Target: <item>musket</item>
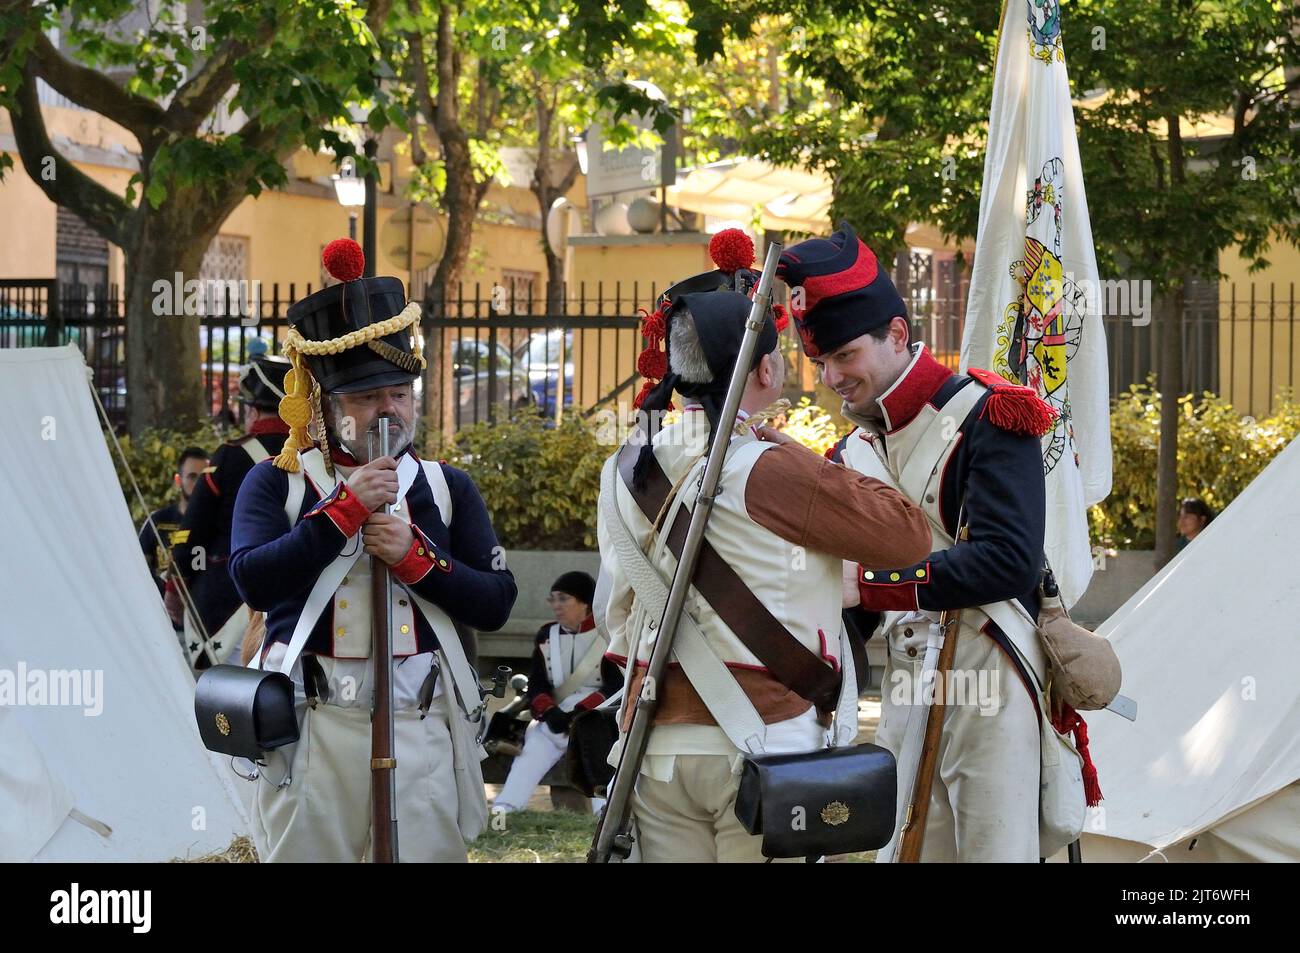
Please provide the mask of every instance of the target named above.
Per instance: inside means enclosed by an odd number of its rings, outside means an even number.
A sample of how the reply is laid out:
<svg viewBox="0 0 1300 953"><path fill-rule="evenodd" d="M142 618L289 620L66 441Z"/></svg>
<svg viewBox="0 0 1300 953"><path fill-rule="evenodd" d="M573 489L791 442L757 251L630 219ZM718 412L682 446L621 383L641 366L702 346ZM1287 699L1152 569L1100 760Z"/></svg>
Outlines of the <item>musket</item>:
<svg viewBox="0 0 1300 953"><path fill-rule="evenodd" d="M371 556L372 606L372 657L374 676L374 690L372 706L371 770L372 808L371 812L372 858L373 863L397 863L398 856L397 810L395 792L395 757L392 677L391 582L388 568L380 556ZM379 430L378 457L386 457L390 454L388 417L378 417ZM383 512L391 513L391 505L384 504Z"/></svg>
<svg viewBox="0 0 1300 953"><path fill-rule="evenodd" d="M704 535L718 492L718 486L735 419L771 297L771 287L782 246L773 242L769 246L721 411L720 424L712 435L700 488L671 585L642 688L634 704L632 722L626 735L605 805L588 856L588 863L606 863L627 858L631 851L631 798L641 767L658 703L658 693L653 687L662 683L662 676L670 657L678 625L695 571Z"/></svg>
<svg viewBox="0 0 1300 953"><path fill-rule="evenodd" d="M942 611L939 623L943 641L934 675L932 695L928 708L923 744L915 780L901 830L901 837L896 859L900 863L919 863L923 845L932 785L937 763L948 692L963 612L959 609ZM959 529L956 542L960 543L967 538L967 530L964 525Z"/></svg>

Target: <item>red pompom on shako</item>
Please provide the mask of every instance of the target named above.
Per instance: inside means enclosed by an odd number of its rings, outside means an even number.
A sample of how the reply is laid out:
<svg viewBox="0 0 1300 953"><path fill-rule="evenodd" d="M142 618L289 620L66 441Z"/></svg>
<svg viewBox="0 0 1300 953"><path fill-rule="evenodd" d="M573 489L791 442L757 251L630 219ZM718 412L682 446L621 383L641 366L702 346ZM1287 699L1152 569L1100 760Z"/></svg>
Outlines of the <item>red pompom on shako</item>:
<svg viewBox="0 0 1300 953"><path fill-rule="evenodd" d="M753 241L744 232L737 228L730 228L717 232L709 241L709 255L721 271L731 273L742 268L749 268L755 262L755 251Z"/></svg>
<svg viewBox="0 0 1300 953"><path fill-rule="evenodd" d="M365 257L361 246L353 239L341 238L328 242L322 253L322 262L328 273L339 281L346 282L355 280L363 275L365 266Z"/></svg>

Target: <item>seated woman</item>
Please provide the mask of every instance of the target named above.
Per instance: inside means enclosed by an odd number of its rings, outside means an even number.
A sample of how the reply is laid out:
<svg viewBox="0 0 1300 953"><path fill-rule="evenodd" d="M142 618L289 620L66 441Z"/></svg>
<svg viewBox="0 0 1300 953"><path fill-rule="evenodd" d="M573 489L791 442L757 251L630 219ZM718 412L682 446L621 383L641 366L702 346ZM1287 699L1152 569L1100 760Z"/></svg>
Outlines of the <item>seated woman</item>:
<svg viewBox="0 0 1300 953"><path fill-rule="evenodd" d="M1179 551L1183 548L1205 529L1208 524L1214 517L1214 513L1204 501L1198 498L1185 498L1180 505L1178 515Z"/></svg>
<svg viewBox="0 0 1300 953"><path fill-rule="evenodd" d="M527 729L522 753L513 762L509 775L493 805L493 812L510 812L524 809L537 785L567 750L569 726L576 713L596 707L621 684L621 674L613 664L603 658L606 642L596 628L592 608L596 582L589 574L577 571L565 573L554 582L548 600L557 622L542 626L537 635L526 699L534 719Z"/></svg>

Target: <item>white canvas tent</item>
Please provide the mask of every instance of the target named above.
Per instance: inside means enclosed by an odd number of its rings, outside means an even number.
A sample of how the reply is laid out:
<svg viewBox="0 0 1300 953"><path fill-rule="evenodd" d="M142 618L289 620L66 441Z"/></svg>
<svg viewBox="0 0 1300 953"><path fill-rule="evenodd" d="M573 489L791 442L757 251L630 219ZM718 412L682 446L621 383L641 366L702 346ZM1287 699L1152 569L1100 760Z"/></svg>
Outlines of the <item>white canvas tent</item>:
<svg viewBox="0 0 1300 953"><path fill-rule="evenodd" d="M1300 492L1300 439L1293 441L1206 530L1097 630L1111 640L1123 664L1123 693L1138 700L1139 716L1134 724L1105 711L1088 716L1091 747L1105 798L1091 818L1081 845L1084 861L1300 861L1300 631L1295 624L1300 603Z"/></svg>
<svg viewBox="0 0 1300 953"><path fill-rule="evenodd" d="M70 347L0 350L0 490L5 516L0 552L0 861L165 861L223 849L248 828L228 767L203 749L193 717L194 684L145 564L99 423L81 354Z"/></svg>

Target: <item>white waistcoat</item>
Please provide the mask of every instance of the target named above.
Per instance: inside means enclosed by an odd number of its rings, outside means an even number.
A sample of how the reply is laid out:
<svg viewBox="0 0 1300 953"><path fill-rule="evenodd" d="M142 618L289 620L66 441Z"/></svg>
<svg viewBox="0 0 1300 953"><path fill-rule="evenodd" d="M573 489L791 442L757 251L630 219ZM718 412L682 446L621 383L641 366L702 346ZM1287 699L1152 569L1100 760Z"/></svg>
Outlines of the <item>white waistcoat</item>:
<svg viewBox="0 0 1300 953"><path fill-rule="evenodd" d="M593 628L585 632L576 633L564 631L558 622L551 625L547 642L541 647L546 663L548 676L554 689L558 690L571 675L575 667L581 664L594 641L601 639L599 631ZM599 659L596 664L577 687L563 698L554 699L563 711L572 711L578 703L600 689L601 685Z"/></svg>
<svg viewBox="0 0 1300 953"><path fill-rule="evenodd" d="M753 521L746 510L745 493L752 469L762 453L774 447L748 434L733 439L722 471L716 503L706 531L706 539L775 618L804 646L838 669L842 576L841 561L836 557L794 545ZM697 469L679 492L685 504L693 509L698 491L698 476L710 434L705 413L696 411L660 431L653 440L655 456L673 485L690 469ZM638 610L626 578L615 564L606 619L611 638L610 654L648 661L660 620ZM741 667L764 668L759 661L693 588L685 605L722 661ZM619 476L616 496L622 516L642 547L670 578L677 561L665 547L652 550L651 525ZM609 564L613 552L602 518L598 523L602 557ZM677 511L670 506L669 520Z"/></svg>
<svg viewBox="0 0 1300 953"><path fill-rule="evenodd" d="M332 640L331 656L341 659L364 659L370 657L372 646L372 587L371 560L363 555L351 567L334 593L330 608L332 619L330 628ZM406 593L395 586L391 607L391 624L394 657L405 657L418 653L415 623L415 607ZM333 480L326 473L319 452L302 454L303 473L310 481L323 499L352 471L336 466ZM434 491L433 495L443 521L450 526L449 496L442 481L435 487L427 465L422 468ZM393 514L409 520L406 497L393 506ZM359 537L348 546L361 546ZM341 556L351 555L352 549L345 549Z"/></svg>

